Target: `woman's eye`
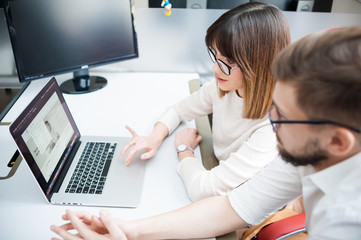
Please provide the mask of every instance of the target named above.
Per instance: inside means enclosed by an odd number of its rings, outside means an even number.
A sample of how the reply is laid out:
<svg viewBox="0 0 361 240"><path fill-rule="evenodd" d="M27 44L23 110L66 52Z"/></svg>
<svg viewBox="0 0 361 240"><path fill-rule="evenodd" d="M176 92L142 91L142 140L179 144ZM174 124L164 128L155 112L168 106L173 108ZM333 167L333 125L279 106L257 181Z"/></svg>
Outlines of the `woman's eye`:
<svg viewBox="0 0 361 240"><path fill-rule="evenodd" d="M234 63L232 60L228 59L227 60L228 64L233 65L231 64L235 64Z"/></svg>

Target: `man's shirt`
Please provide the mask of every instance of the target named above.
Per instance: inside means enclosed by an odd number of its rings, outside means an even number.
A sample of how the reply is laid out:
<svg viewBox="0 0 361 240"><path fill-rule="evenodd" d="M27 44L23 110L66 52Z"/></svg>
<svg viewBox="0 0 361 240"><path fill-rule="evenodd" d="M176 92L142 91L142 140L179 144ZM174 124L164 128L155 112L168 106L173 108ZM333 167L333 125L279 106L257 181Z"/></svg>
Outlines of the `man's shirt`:
<svg viewBox="0 0 361 240"><path fill-rule="evenodd" d="M257 224L275 211L281 208L289 202L303 194L306 214L306 227L308 234L308 239L361 239L361 152L352 157L321 171L317 172L310 166L295 167L279 158L273 161L270 165L257 175L247 182L229 193L229 199L231 204L234 209L243 220L252 225Z"/></svg>

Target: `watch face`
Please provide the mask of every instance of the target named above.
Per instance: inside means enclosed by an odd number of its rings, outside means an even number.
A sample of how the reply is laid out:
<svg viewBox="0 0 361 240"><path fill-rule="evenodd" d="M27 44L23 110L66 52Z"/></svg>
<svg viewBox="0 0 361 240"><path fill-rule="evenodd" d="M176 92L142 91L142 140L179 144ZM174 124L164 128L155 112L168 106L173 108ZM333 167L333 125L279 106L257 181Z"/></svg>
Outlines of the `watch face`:
<svg viewBox="0 0 361 240"><path fill-rule="evenodd" d="M178 146L178 151L182 151L186 150L186 145L182 144Z"/></svg>

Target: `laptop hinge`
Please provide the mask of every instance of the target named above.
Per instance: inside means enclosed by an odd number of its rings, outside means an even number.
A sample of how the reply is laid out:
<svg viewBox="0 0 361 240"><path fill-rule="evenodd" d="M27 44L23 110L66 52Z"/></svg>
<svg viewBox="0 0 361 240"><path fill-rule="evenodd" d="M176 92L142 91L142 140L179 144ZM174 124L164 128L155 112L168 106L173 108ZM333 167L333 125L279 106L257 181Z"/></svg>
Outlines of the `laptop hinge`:
<svg viewBox="0 0 361 240"><path fill-rule="evenodd" d="M57 193L59 190L68 171L73 159L74 159L76 153L81 144L81 140L77 141L71 151L68 157L68 161L65 162L63 169L59 175L58 180L54 185L54 187L52 191L51 190L50 199L53 193ZM69 161L70 160L72 161Z"/></svg>

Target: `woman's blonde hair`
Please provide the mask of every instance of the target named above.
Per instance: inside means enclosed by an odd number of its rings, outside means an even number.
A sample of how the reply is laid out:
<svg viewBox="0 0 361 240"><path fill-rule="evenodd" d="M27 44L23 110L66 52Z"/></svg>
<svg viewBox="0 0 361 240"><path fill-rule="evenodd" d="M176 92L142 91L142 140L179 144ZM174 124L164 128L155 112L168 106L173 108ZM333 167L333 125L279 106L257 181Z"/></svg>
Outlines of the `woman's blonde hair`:
<svg viewBox="0 0 361 240"><path fill-rule="evenodd" d="M277 7L259 2L250 2L252 3L243 4L228 11L219 18L208 28L205 40L208 47L218 50L220 54L236 63L240 68L243 74L244 88L243 96L244 98L244 118L256 119L263 118L267 113L272 102L272 95L275 84L275 80L273 76L272 67L273 62L277 54L290 43L290 33L287 21L284 15ZM220 96L222 97L228 93L219 89Z"/></svg>

